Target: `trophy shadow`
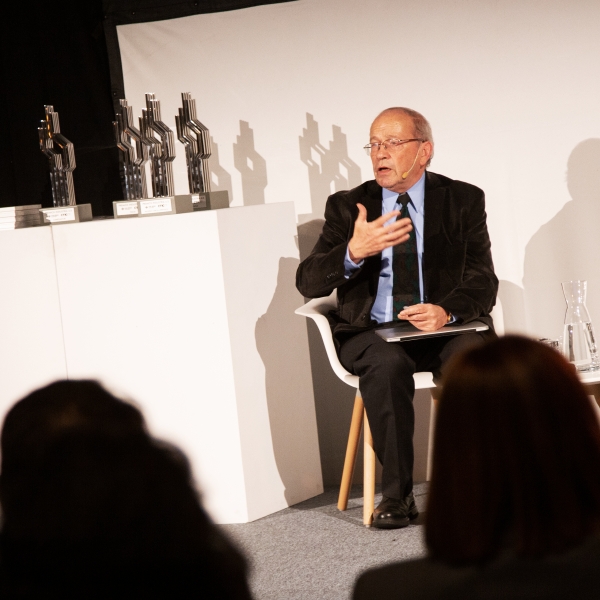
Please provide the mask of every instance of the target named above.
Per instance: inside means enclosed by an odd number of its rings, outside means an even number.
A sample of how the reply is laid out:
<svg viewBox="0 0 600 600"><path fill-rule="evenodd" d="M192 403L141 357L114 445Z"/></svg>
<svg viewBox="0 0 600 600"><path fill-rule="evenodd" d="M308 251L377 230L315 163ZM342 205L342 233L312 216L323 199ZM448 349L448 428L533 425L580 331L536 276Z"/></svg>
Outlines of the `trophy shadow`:
<svg viewBox="0 0 600 600"><path fill-rule="evenodd" d="M257 151L255 147L254 136L254 131L250 127L248 122L240 120L240 133L237 137L233 147L234 166L240 172L242 181L243 201L245 206L265 204L265 189L268 183L266 161Z"/></svg>

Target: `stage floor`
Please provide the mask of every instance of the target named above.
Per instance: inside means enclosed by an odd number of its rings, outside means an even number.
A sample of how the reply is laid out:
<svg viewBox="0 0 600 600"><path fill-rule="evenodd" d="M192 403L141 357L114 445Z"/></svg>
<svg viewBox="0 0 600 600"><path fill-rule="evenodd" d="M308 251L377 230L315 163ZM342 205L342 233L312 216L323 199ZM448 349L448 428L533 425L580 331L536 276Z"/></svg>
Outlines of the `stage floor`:
<svg viewBox="0 0 600 600"><path fill-rule="evenodd" d="M247 557L251 568L251 585L255 600L349 600L356 577L366 569L387 563L421 557L425 552L423 536L424 513L429 483L419 483L413 488L420 515L408 528L397 530L381 530L365 527L362 523L362 486L353 486L348 511L342 512L337 509L338 486L327 487L325 493L251 523L222 526ZM376 506L381 498L379 492L375 497Z"/></svg>

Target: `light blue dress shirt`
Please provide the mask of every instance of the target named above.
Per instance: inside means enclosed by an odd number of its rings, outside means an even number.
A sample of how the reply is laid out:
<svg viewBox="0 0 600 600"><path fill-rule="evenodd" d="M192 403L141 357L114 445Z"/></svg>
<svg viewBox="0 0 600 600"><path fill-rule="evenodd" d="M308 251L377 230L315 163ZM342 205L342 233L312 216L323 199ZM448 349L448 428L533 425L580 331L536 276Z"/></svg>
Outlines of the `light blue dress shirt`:
<svg viewBox="0 0 600 600"><path fill-rule="evenodd" d="M382 250L382 265L379 278L377 296L371 311L371 318L379 323L385 323L393 320L393 271L392 267L393 255L393 246ZM423 286L422 258L423 252L425 175L424 172L422 176L407 192L411 199L408 209L416 235L418 257L419 279L421 302L425 302ZM383 188L382 193L382 215L394 210L400 210L401 206L397 201L399 194ZM356 264L351 260L347 249L344 265L346 280L364 264L364 260ZM394 222L395 218L389 220L386 225Z"/></svg>

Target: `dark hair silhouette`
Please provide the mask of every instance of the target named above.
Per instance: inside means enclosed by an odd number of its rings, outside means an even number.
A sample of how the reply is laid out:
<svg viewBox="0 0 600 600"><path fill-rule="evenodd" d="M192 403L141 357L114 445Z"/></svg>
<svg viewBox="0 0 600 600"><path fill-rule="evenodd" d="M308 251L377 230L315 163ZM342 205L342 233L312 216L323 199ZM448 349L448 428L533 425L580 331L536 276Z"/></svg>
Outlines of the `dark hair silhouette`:
<svg viewBox="0 0 600 600"><path fill-rule="evenodd" d="M519 336L506 336L459 356L448 370L440 400L436 426L432 474L426 525L426 540L432 557L454 564L482 563L491 559L507 547L524 556L544 555L561 551L576 544L597 530L600 518L600 429L597 416L572 365L554 350L540 343Z"/></svg>
<svg viewBox="0 0 600 600"><path fill-rule="evenodd" d="M95 382L58 382L35 392L13 407L6 418L2 439L2 467L0 493L4 521L0 539L3 597L28 598L110 598L118 597L165 598L249 599L244 560L206 515L199 502L185 456L176 449L153 439L146 433L142 416L138 410L111 395Z"/></svg>
<svg viewBox="0 0 600 600"><path fill-rule="evenodd" d="M90 380L67 381L61 380L36 390L15 404L6 415L2 429L1 448L4 462L6 452L13 458L18 458L11 448L16 445L22 452L24 448L33 449L67 429L88 430L95 430L107 433L119 433L140 432L145 430L145 424L141 412L133 406L117 398L105 390L98 382Z"/></svg>

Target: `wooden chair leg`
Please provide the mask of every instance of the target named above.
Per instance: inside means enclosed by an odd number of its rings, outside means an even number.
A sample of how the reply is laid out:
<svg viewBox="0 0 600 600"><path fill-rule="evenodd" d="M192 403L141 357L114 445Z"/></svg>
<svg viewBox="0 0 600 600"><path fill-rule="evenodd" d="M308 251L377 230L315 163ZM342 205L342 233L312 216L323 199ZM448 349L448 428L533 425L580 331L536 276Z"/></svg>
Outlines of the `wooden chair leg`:
<svg viewBox="0 0 600 600"><path fill-rule="evenodd" d="M363 422L364 407L361 395L357 390L352 416L348 441L337 507L342 511L347 510L348 501L356 460L358 449L361 430Z"/></svg>
<svg viewBox="0 0 600 600"><path fill-rule="evenodd" d="M596 404L600 408L600 383L594 383L590 384L586 384L585 387L589 394L594 400Z"/></svg>
<svg viewBox="0 0 600 600"><path fill-rule="evenodd" d="M432 402L430 414L427 455L426 478L427 482L431 480L433 449L433 445L435 430L436 417L439 404L439 399L441 392L441 388L437 387L430 389Z"/></svg>
<svg viewBox="0 0 600 600"><path fill-rule="evenodd" d="M365 412L364 419L363 437L364 439L364 464L363 487L364 498L363 501L363 523L367 526L371 526L374 507L375 484L376 472L376 458L373 446L373 440L366 413Z"/></svg>

